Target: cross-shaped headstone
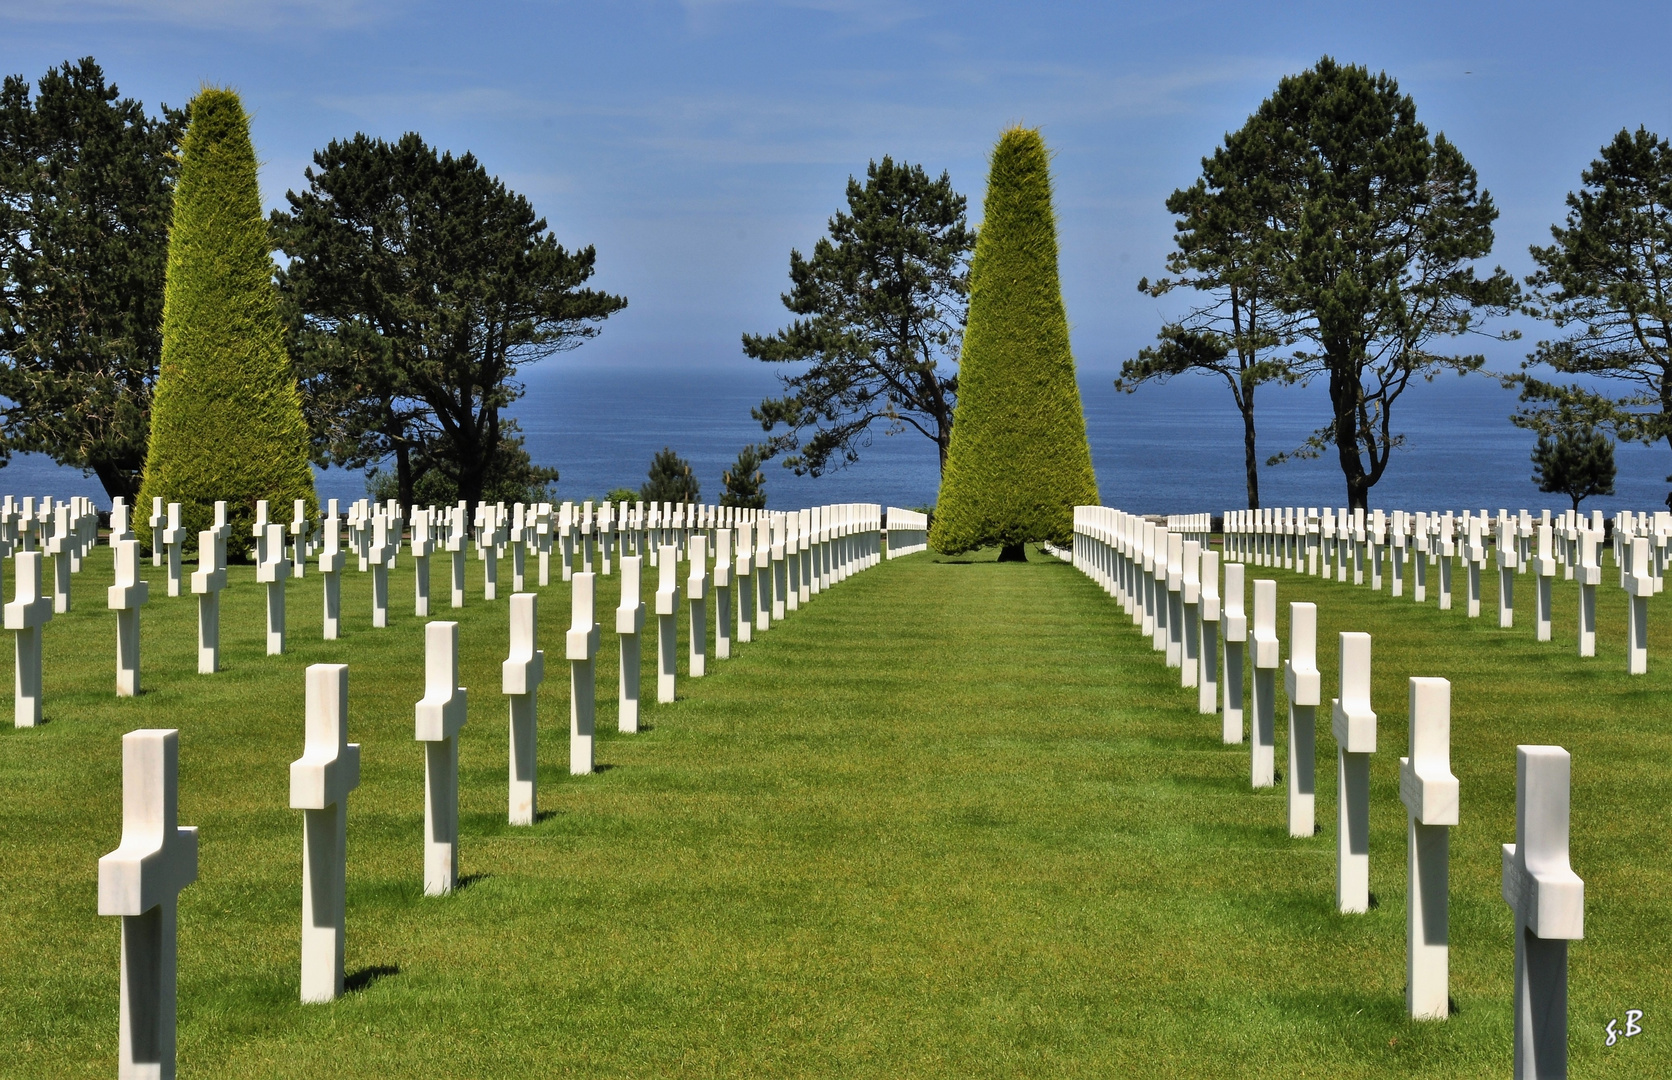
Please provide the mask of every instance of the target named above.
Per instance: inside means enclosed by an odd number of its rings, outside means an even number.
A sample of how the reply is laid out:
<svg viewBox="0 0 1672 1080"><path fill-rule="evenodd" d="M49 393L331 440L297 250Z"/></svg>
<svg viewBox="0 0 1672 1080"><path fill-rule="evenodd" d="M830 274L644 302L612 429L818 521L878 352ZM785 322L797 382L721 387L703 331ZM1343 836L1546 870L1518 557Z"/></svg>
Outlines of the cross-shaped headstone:
<svg viewBox="0 0 1672 1080"><path fill-rule="evenodd" d="M595 665L601 630L596 621L594 573L581 571L571 575L571 625L567 632L565 654L570 663L571 684L570 733L570 769L572 775L590 774L594 771L595 697Z"/></svg>
<svg viewBox="0 0 1672 1080"><path fill-rule="evenodd" d="M285 540L285 526L271 522L267 527L262 547L264 558L257 565L257 582L267 584L267 615L266 642L268 655L282 655L285 649L285 588L290 569Z"/></svg>
<svg viewBox="0 0 1672 1080"><path fill-rule="evenodd" d="M151 548L154 568L162 566L163 550L161 534L165 521L165 501L161 496L153 498L152 510L147 522L151 533Z"/></svg>
<svg viewBox="0 0 1672 1080"><path fill-rule="evenodd" d="M1240 744L1244 737L1244 673L1246 644L1248 637L1248 622L1245 606L1246 589L1245 582L1246 564L1242 562L1225 563L1224 572L1223 614L1224 662L1222 721L1222 740L1226 745Z"/></svg>
<svg viewBox="0 0 1672 1080"><path fill-rule="evenodd" d="M399 534L390 518L380 510L374 516L372 522L372 537L368 552L368 559L372 576L372 624L374 628L386 628L388 624L388 579L390 564L399 545Z"/></svg>
<svg viewBox="0 0 1672 1080"><path fill-rule="evenodd" d="M713 582L715 594L715 612L716 616L715 651L717 659L731 658L734 632L734 622L731 607L731 595L733 575L732 552L733 528L723 527L716 530Z"/></svg>
<svg viewBox="0 0 1672 1080"><path fill-rule="evenodd" d="M1579 586L1578 637L1578 650L1581 657L1595 656L1596 642L1596 589L1600 582L1601 569L1599 564L1598 549L1602 533L1585 530L1579 533L1579 563L1575 572L1575 578Z"/></svg>
<svg viewBox="0 0 1672 1080"><path fill-rule="evenodd" d="M1569 862L1570 755L1560 746L1517 745L1516 843L1502 846L1502 895L1513 911L1515 928L1514 999L1514 1076L1519 1080L1566 1076L1568 941L1583 938L1584 886Z"/></svg>
<svg viewBox="0 0 1672 1080"><path fill-rule="evenodd" d="M425 694L415 707L415 739L425 745L425 895L445 895L458 885L458 733L467 720L467 691L458 684L458 624L454 622L430 622L425 629L426 669Z"/></svg>
<svg viewBox="0 0 1672 1080"><path fill-rule="evenodd" d="M772 578L773 553L774 549L772 521L761 517L756 523L754 551L755 562L754 571L755 582L754 589L756 605L754 615L756 631L765 631L771 628L772 620L774 584Z"/></svg>
<svg viewBox="0 0 1672 1080"><path fill-rule="evenodd" d="M120 846L98 860L98 911L101 916L121 916L119 1055L119 1076L168 1078L175 1074L176 1026L177 899L179 891L197 879L198 840L196 827L178 827L178 731L142 728L123 736L123 826Z"/></svg>
<svg viewBox="0 0 1672 1080"><path fill-rule="evenodd" d="M533 825L537 815L537 690L544 677L544 652L538 649L537 595L530 593L514 593L510 605L510 649L508 658L502 664L502 691L508 696L510 713L509 800L509 822L514 825Z"/></svg>
<svg viewBox="0 0 1672 1080"><path fill-rule="evenodd" d="M755 605L754 596L754 543L755 527L752 521L740 520L737 529L736 555L734 565L737 620L737 638L740 643L752 642Z"/></svg>
<svg viewBox="0 0 1672 1080"><path fill-rule="evenodd" d="M305 754L290 765L290 807L304 811L302 934L300 990L302 1002L329 1002L343 993L344 960L346 845L346 798L360 783L360 745L347 743L348 667L341 664L314 664L305 671Z"/></svg>
<svg viewBox="0 0 1672 1080"><path fill-rule="evenodd" d="M415 616L426 619L430 612L430 558L434 551L432 512L426 509L414 509L411 520L410 548L414 561L415 585Z"/></svg>
<svg viewBox="0 0 1672 1080"><path fill-rule="evenodd" d="M1257 578L1254 582L1254 620L1252 646L1253 660L1253 716L1250 723L1251 783L1256 788L1275 786L1275 700L1276 678L1279 662L1279 642L1276 629L1276 581Z"/></svg>
<svg viewBox="0 0 1672 1080"><path fill-rule="evenodd" d="M181 596L183 548L187 533L181 522L181 503L168 503L166 518L167 523L162 533L162 543L166 551L167 573L167 596L174 597Z"/></svg>
<svg viewBox="0 0 1672 1080"><path fill-rule="evenodd" d="M639 713L642 633L646 606L641 602L641 557L637 555L623 555L620 560L620 602L616 612L615 623L620 645L618 725L621 732L634 733L639 729Z"/></svg>
<svg viewBox="0 0 1672 1080"><path fill-rule="evenodd" d="M1407 1007L1411 1019L1444 1019L1449 1013L1449 932L1448 927L1449 855L1449 828L1459 822L1459 784L1450 767L1450 684L1446 679L1412 677L1409 682L1409 756L1400 758L1400 794L1408 812L1407 962Z"/></svg>
<svg viewBox="0 0 1672 1080"><path fill-rule="evenodd" d="M707 557L707 538L699 533L688 540L689 561L689 574L686 585L689 604L689 673L692 678L706 675L707 641L706 611L708 578ZM796 594L792 591L789 596L793 598ZM799 559L790 564L795 566Z"/></svg>
<svg viewBox="0 0 1672 1080"><path fill-rule="evenodd" d="M1625 579L1625 588L1628 598L1627 656L1628 660L1628 674L1645 674L1647 669L1648 600L1655 592L1657 583L1653 573L1650 556L1651 540L1646 535L1629 539L1629 569Z"/></svg>
<svg viewBox="0 0 1672 1080"><path fill-rule="evenodd" d="M1537 641L1550 641L1552 634L1553 612L1553 583L1556 565L1552 545L1553 535L1552 526L1547 522L1535 525L1537 554L1533 561L1537 572L1536 637Z"/></svg>
<svg viewBox="0 0 1672 1080"><path fill-rule="evenodd" d="M341 614L341 574L347 557L341 542L342 520L334 513L330 513L323 522L323 539L317 566L322 582L323 616L323 640L337 640L340 634Z"/></svg>
<svg viewBox="0 0 1672 1080"><path fill-rule="evenodd" d="M117 696L136 696L140 691L140 641L139 608L148 601L148 584L142 579L140 570L141 556L138 540L126 540L117 545L115 556L115 584L107 589L107 607L117 612Z"/></svg>
<svg viewBox="0 0 1672 1080"><path fill-rule="evenodd" d="M1376 749L1376 715L1370 706L1371 638L1368 633L1344 632L1339 635L1339 664L1340 696L1332 701L1332 731L1338 747L1338 791L1337 898L1338 910L1344 913L1361 913L1369 911L1369 818L1370 796L1369 775L1370 757Z"/></svg>
<svg viewBox="0 0 1672 1080"><path fill-rule="evenodd" d="M1218 709L1219 681L1218 667L1219 631L1222 619L1221 602L1218 584L1220 554L1210 549L1203 549L1199 557L1199 584L1198 703L1199 714L1212 715ZM1238 734L1240 739L1240 721Z"/></svg>
<svg viewBox="0 0 1672 1080"><path fill-rule="evenodd" d="M1290 606L1290 657L1285 666L1285 688L1289 703L1288 762L1288 824L1291 837L1309 837L1315 835L1315 760L1316 710L1321 698L1321 677L1316 666L1316 606L1311 603L1292 602Z"/></svg>
<svg viewBox="0 0 1672 1080"><path fill-rule="evenodd" d="M462 608L465 603L465 572L467 551L466 547L468 536L466 504L462 501L455 507L451 508L448 514L447 533L445 540L445 549L450 554L451 568L451 607L455 609ZM566 573L563 580L569 580Z"/></svg>
<svg viewBox="0 0 1672 1080"><path fill-rule="evenodd" d="M220 559L224 554L224 543L217 535L215 529L201 531L198 535L198 569L191 574L190 583L193 594L198 596L198 670L200 674L212 674L218 671L219 643L219 595L226 585L226 567Z"/></svg>
<svg viewBox="0 0 1672 1080"><path fill-rule="evenodd" d="M16 727L33 727L42 723L42 628L53 616L53 600L41 595L41 552L25 550L14 555L15 579L14 599L3 606L4 627L15 632L15 673L14 722Z"/></svg>
<svg viewBox="0 0 1672 1080"><path fill-rule="evenodd" d="M677 653L677 617L679 610L679 586L677 574L677 549L671 544L662 546L658 558L659 584L654 600L658 623L658 701L664 703L675 701L675 684Z"/></svg>

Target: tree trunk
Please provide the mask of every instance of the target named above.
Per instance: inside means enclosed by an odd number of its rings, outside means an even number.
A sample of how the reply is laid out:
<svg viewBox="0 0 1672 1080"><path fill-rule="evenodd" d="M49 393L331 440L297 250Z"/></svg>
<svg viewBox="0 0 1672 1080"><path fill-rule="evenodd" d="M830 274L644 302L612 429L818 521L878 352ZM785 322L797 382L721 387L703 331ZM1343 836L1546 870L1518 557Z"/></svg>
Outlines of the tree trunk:
<svg viewBox="0 0 1672 1080"><path fill-rule="evenodd" d="M1256 449L1256 432L1254 416L1253 386L1246 386L1243 391L1241 411L1244 423L1245 463L1248 509L1258 509L1260 505L1258 486L1258 459Z"/></svg>
<svg viewBox="0 0 1672 1080"><path fill-rule="evenodd" d="M1027 562L1024 544L1006 544L1001 549L997 562Z"/></svg>
<svg viewBox="0 0 1672 1080"><path fill-rule="evenodd" d="M409 447L403 438L395 442L395 452L397 479L397 494L403 508L410 510L414 500L414 480L412 473Z"/></svg>

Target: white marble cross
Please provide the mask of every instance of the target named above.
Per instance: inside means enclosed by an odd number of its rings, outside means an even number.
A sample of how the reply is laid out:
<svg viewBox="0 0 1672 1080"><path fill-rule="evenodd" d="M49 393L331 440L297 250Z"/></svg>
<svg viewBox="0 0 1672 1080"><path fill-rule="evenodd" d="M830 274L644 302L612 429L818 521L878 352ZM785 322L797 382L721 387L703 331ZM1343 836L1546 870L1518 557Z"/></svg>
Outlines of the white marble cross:
<svg viewBox="0 0 1672 1080"><path fill-rule="evenodd" d="M226 568L224 562L224 542L213 528L198 533L198 569L191 574L190 583L193 594L198 596L198 673L211 675L219 670L219 595L226 585Z"/></svg>
<svg viewBox="0 0 1672 1080"><path fill-rule="evenodd" d="M303 1003L332 1001L343 993L346 871L346 798L360 783L360 745L347 743L348 666L340 664L314 664L305 671L305 743L303 756L290 764L290 807L304 812L301 962L300 992Z"/></svg>
<svg viewBox="0 0 1672 1080"><path fill-rule="evenodd" d="M566 657L570 663L571 681L570 770L572 775L590 774L594 771L595 701L595 666L601 631L596 621L594 574L578 570L571 574L572 621L566 636Z"/></svg>
<svg viewBox="0 0 1672 1080"><path fill-rule="evenodd" d="M707 643L706 610L708 577L706 536L698 533L689 538L688 547L690 560L686 588L689 605L689 675L694 678L706 675ZM792 591L788 595L792 601L796 594Z"/></svg>
<svg viewBox="0 0 1672 1080"><path fill-rule="evenodd" d="M774 523L768 518L757 519L754 549L755 563L755 629L763 632L771 628L772 622L774 586L772 570L775 547L773 539Z"/></svg>
<svg viewBox="0 0 1672 1080"><path fill-rule="evenodd" d="M508 658L502 663L502 690L509 700L509 823L515 825L533 825L537 816L537 690L544 677L544 652L538 649L537 594L513 593L510 604L510 649Z"/></svg>
<svg viewBox="0 0 1672 1080"><path fill-rule="evenodd" d="M435 549L433 511L428 509L415 509L412 514L410 541L410 549L414 560L415 582L415 617L426 618L430 615L430 559Z"/></svg>
<svg viewBox="0 0 1672 1080"><path fill-rule="evenodd" d="M1516 526L1512 519L1500 519L1498 527L1496 556L1499 573L1499 627L1512 628L1514 619L1514 578L1520 568L1519 545Z"/></svg>
<svg viewBox="0 0 1672 1080"><path fill-rule="evenodd" d="M162 534L162 543L166 550L167 572L167 596L174 597L181 595L183 545L187 534L181 523L181 503L167 503L166 524Z"/></svg>
<svg viewBox="0 0 1672 1080"><path fill-rule="evenodd" d="M137 540L126 540L118 545L115 555L115 584L107 589L107 607L117 612L117 696L122 697L137 696L140 691L140 627L139 608L148 601L148 584L142 579L140 569L141 559L140 546ZM171 551L171 565L178 565L178 551Z"/></svg>
<svg viewBox="0 0 1672 1080"><path fill-rule="evenodd" d="M1279 665L1279 642L1276 631L1276 581L1257 578L1254 582L1253 673L1253 714L1250 725L1251 782L1254 789L1275 786L1275 700L1276 676Z"/></svg>
<svg viewBox="0 0 1672 1080"><path fill-rule="evenodd" d="M162 566L163 550L161 533L165 520L165 500L161 497L154 497L152 511L148 519L148 526L151 532L151 543L153 566L158 567Z"/></svg>
<svg viewBox="0 0 1672 1080"><path fill-rule="evenodd" d="M119 1077L169 1079L175 1075L177 984L177 894L198 877L198 829L178 826L178 731L170 729L140 729L123 736L123 826L120 846L98 860L98 911L101 916L121 916Z"/></svg>
<svg viewBox="0 0 1672 1080"><path fill-rule="evenodd" d="M1400 758L1400 795L1408 811L1407 952L1407 1008L1411 1019L1445 1019L1449 1014L1449 829L1459 822L1459 784L1450 767L1450 684L1446 679L1413 677L1409 681L1409 756Z"/></svg>
<svg viewBox="0 0 1672 1080"><path fill-rule="evenodd" d="M773 623L781 622L785 618L788 583L787 570L787 543L788 521L784 515L778 513L773 520L773 540L770 552L771 566L770 576L772 597L771 618Z"/></svg>
<svg viewBox="0 0 1672 1080"><path fill-rule="evenodd" d="M655 610L658 617L658 701L664 703L674 701L677 657L677 617L679 610L679 586L677 574L677 549L671 545L662 545L658 557L659 584L655 597Z"/></svg>
<svg viewBox="0 0 1672 1080"><path fill-rule="evenodd" d="M458 624L454 622L430 622L425 629L426 665L425 695L415 707L415 739L425 745L425 833L424 854L426 895L444 895L456 888L458 877L458 733L467 720L467 690L458 684Z"/></svg>
<svg viewBox="0 0 1672 1080"><path fill-rule="evenodd" d="M1244 667L1246 644L1248 636L1248 621L1245 609L1245 562L1233 562L1224 566L1223 627L1225 661L1223 682L1222 739L1225 744L1240 744L1244 737Z"/></svg>
<svg viewBox="0 0 1672 1080"><path fill-rule="evenodd" d="M1285 666L1285 688L1289 703L1288 759L1288 824L1291 837L1310 837L1316 834L1315 809L1315 768L1316 710L1321 698L1321 677L1316 666L1316 605L1293 601L1290 605L1290 657Z"/></svg>
<svg viewBox="0 0 1672 1080"><path fill-rule="evenodd" d="M4 628L15 632L15 663L14 723L16 727L32 727L41 724L43 713L42 663L42 628L53 616L53 600L41 595L41 553L37 551L19 551L13 558L15 577L14 599L3 606Z"/></svg>
<svg viewBox="0 0 1672 1080"><path fill-rule="evenodd" d="M1164 644L1165 664L1170 667L1182 667L1184 658L1183 565L1183 537L1181 533L1168 531L1166 543L1165 585L1166 595L1167 629Z"/></svg>
<svg viewBox="0 0 1672 1080"><path fill-rule="evenodd" d="M264 558L257 566L257 582L267 584L267 617L266 642L268 655L282 655L285 650L285 591L289 570L285 539L285 526L271 523L267 528L266 537L263 547Z"/></svg>
<svg viewBox="0 0 1672 1080"><path fill-rule="evenodd" d="M45 546L45 552L53 557L53 573L54 583L53 604L55 613L68 613L71 605L71 566L74 544L69 505L60 503L54 512L52 532Z"/></svg>
<svg viewBox="0 0 1672 1080"><path fill-rule="evenodd" d="M367 558L372 577L372 627L377 628L386 628L388 624L388 610L389 606L388 583L389 566L399 546L399 535L396 524L379 509L372 517L371 541Z"/></svg>
<svg viewBox="0 0 1672 1080"><path fill-rule="evenodd" d="M1579 564L1574 575L1579 585L1578 650L1580 657L1595 657L1596 641L1596 589L1600 582L1601 572L1598 555L1598 548L1602 533L1586 530L1579 533Z"/></svg>
<svg viewBox="0 0 1672 1080"><path fill-rule="evenodd" d="M1647 670L1648 600L1655 592L1657 582L1652 572L1650 556L1650 539L1644 535L1628 540L1629 570L1625 579L1625 588L1628 598L1627 656L1628 662L1628 674L1645 674Z"/></svg>
<svg viewBox="0 0 1672 1080"><path fill-rule="evenodd" d="M465 606L465 572L467 552L466 547L468 536L466 504L462 501L450 510L445 546L451 557L451 607L457 609ZM569 577L565 572L563 580L567 581Z"/></svg>
<svg viewBox="0 0 1672 1080"><path fill-rule="evenodd" d="M737 638L740 643L752 642L755 604L754 597L754 545L755 527L753 522L743 521L738 524L736 555L734 571L736 593L737 629Z"/></svg>
<svg viewBox="0 0 1672 1080"><path fill-rule="evenodd" d="M1222 621L1221 602L1218 587L1220 553L1205 548L1200 554L1199 587L1198 699L1198 714L1210 715L1217 711L1219 691L1219 631ZM1238 720L1238 742L1242 737Z"/></svg>
<svg viewBox="0 0 1672 1080"><path fill-rule="evenodd" d="M1537 553L1534 561L1537 573L1536 641L1551 641L1553 617L1553 584L1556 562L1552 552L1552 526L1547 522L1536 525Z"/></svg>
<svg viewBox="0 0 1672 1080"><path fill-rule="evenodd" d="M734 620L731 608L731 591L733 578L732 553L733 529L726 527L717 529L715 535L715 554L713 574L713 584L715 592L715 654L717 659L731 658Z"/></svg>
<svg viewBox="0 0 1672 1080"><path fill-rule="evenodd" d="M1338 799L1337 906L1342 913L1363 913L1369 910L1370 757L1376 750L1376 714L1371 707L1371 635L1358 632L1342 632L1339 637L1339 664L1340 696L1332 701L1332 731L1338 747Z"/></svg>
<svg viewBox="0 0 1672 1080"><path fill-rule="evenodd" d="M1180 679L1182 689L1196 688L1200 675L1201 621L1201 543L1196 540L1186 540L1181 543L1182 558L1180 575L1181 647Z"/></svg>
<svg viewBox="0 0 1672 1080"><path fill-rule="evenodd" d="M646 608L641 599L641 571L642 557L638 555L622 555L620 559L620 599L616 614L616 627L620 649L619 672L618 727L621 732L636 733L639 728L639 716L642 633Z"/></svg>
<svg viewBox="0 0 1672 1080"><path fill-rule="evenodd" d="M1570 755L1560 746L1517 745L1516 843L1502 846L1502 895L1513 911L1515 928L1514 1001L1514 1076L1519 1080L1566 1076L1568 941L1583 938L1584 886L1569 862Z"/></svg>
<svg viewBox="0 0 1672 1080"><path fill-rule="evenodd" d="M288 528L292 550L291 560L293 575L299 580L304 578L308 550L312 537L312 528L307 516L306 503L304 499L295 499L293 503L293 519Z"/></svg>
<svg viewBox="0 0 1672 1080"><path fill-rule="evenodd" d="M347 556L341 545L341 520L333 513L325 518L323 530L323 543L318 559L318 568L322 581L323 607L323 640L337 640L340 634L341 612L341 573Z"/></svg>

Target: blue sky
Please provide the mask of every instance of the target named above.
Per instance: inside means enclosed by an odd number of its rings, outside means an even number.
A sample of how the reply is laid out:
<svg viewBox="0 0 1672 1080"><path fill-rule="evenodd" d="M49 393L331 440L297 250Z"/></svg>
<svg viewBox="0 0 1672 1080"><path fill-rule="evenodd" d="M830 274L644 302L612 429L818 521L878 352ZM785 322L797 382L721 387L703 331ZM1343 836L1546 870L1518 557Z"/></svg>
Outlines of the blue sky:
<svg viewBox="0 0 1672 1080"><path fill-rule="evenodd" d="M629 296L631 307L569 363L739 365L738 334L780 326L789 248L810 246L839 202L846 177L885 153L950 172L978 221L986 153L1005 124L1040 125L1054 152L1065 294L1082 369L1112 369L1151 338L1166 309L1136 292L1136 279L1160 270L1172 233L1162 201L1277 83L1325 53L1393 74L1417 101L1420 119L1457 141L1502 209L1495 261L1524 274L1527 243L1541 241L1597 147L1624 125L1672 133L1668 3L1502 4L947 4L853 0L462 4L201 0L0 0L0 70L34 77L61 60L92 54L127 95L181 105L204 81L238 88L253 115L265 200L277 206L319 145L361 130L389 138L413 129L441 148L471 151L544 214L563 243L599 247L599 285ZM1523 345L1499 353L1513 363Z"/></svg>

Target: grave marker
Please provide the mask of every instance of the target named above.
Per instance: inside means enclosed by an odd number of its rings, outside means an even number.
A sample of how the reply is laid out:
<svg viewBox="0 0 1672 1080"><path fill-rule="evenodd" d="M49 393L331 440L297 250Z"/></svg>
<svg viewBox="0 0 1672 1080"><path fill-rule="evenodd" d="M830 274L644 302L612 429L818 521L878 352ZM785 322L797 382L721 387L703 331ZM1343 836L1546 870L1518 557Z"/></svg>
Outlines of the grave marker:
<svg viewBox="0 0 1672 1080"><path fill-rule="evenodd" d="M755 533L755 524L745 521L738 526L738 543L734 571L736 586L737 636L739 643L749 643L752 639L755 603L753 596L754 582L753 566L754 562L753 546Z"/></svg>
<svg viewBox="0 0 1672 1080"><path fill-rule="evenodd" d="M671 545L661 545L658 558L659 586L655 598L655 609L658 616L658 702L674 702L677 653L677 618L679 607L679 591L677 577L677 549Z"/></svg>
<svg viewBox="0 0 1672 1080"><path fill-rule="evenodd" d="M1552 634L1553 612L1553 584L1556 560L1552 557L1552 527L1547 522L1536 525L1537 547L1536 567L1537 571L1536 641L1550 641Z"/></svg>
<svg viewBox="0 0 1672 1080"><path fill-rule="evenodd" d="M211 674L218 672L219 642L219 595L226 585L226 569L224 563L224 541L214 528L199 532L198 568L190 578L192 592L198 596L198 673Z"/></svg>
<svg viewBox="0 0 1672 1080"><path fill-rule="evenodd" d="M1201 623L1201 545L1198 540L1183 541L1180 591L1182 622L1181 688L1192 688L1197 686L1200 677Z"/></svg>
<svg viewBox="0 0 1672 1080"><path fill-rule="evenodd" d="M1247 637L1247 617L1245 611L1245 565L1240 562L1225 564L1223 633L1225 638L1224 701L1222 719L1222 739L1225 744L1240 744L1243 740L1244 710L1244 656Z"/></svg>
<svg viewBox="0 0 1672 1080"><path fill-rule="evenodd" d="M285 586L289 568L284 539L285 531L283 524L270 524L267 528L263 560L257 564L257 582L267 584L267 614L266 643L268 655L283 655L285 648Z"/></svg>
<svg viewBox="0 0 1672 1080"><path fill-rule="evenodd" d="M1250 725L1251 767L1251 783L1254 788L1275 786L1275 691L1279 654L1279 643L1276 634L1276 582L1269 579L1258 579L1254 581L1253 694L1254 714Z"/></svg>
<svg viewBox="0 0 1672 1080"><path fill-rule="evenodd" d="M1200 714L1211 715L1217 711L1219 690L1218 655L1219 643L1218 638L1222 617L1218 583L1220 554L1208 548L1200 553L1200 626L1198 692L1198 709ZM1239 718L1236 742L1240 742L1241 734Z"/></svg>
<svg viewBox="0 0 1672 1080"><path fill-rule="evenodd" d="M166 550L167 572L167 595L172 598L181 595L181 578L183 546L186 534L180 523L181 515L181 503L168 503L166 518L167 524L162 534L162 541Z"/></svg>
<svg viewBox="0 0 1672 1080"><path fill-rule="evenodd" d="M1370 757L1376 750L1376 714L1371 707L1370 685L1371 665L1371 637L1368 633L1344 632L1339 635L1339 663L1340 697L1332 700L1332 731L1338 747L1338 799L1337 906L1342 913L1364 913L1370 909L1369 872Z"/></svg>
<svg viewBox="0 0 1672 1080"><path fill-rule="evenodd" d="M689 673L692 678L703 677L706 672L707 644L706 611L708 574L705 536L698 534L689 539L690 572L687 581L687 592L689 603ZM793 600L793 591L788 597Z"/></svg>
<svg viewBox="0 0 1672 1080"><path fill-rule="evenodd" d="M123 736L123 826L120 846L98 860L98 914L121 917L119 1075L123 1080L154 1077L163 1080L175 1076L177 983L177 894L198 877L198 829L178 826L178 731L170 729L140 729Z"/></svg>
<svg viewBox="0 0 1672 1080"><path fill-rule="evenodd" d="M591 774L594 767L595 698L595 660L601 632L595 617L594 574L585 571L571 573L572 623L566 635L566 657L570 662L571 684L570 770L572 775Z"/></svg>
<svg viewBox="0 0 1672 1080"><path fill-rule="evenodd" d="M641 667L641 647L645 608L641 600L641 555L623 555L620 560L621 581L620 604L616 612L616 626L620 648L619 677L619 730L628 733L638 732Z"/></svg>
<svg viewBox="0 0 1672 1080"><path fill-rule="evenodd" d="M342 571L346 556L341 547L340 532L341 522L335 514L331 514L324 522L324 538L323 547L318 558L318 567L322 581L323 611L323 640L337 640L340 633L341 607L340 587Z"/></svg>
<svg viewBox="0 0 1672 1080"><path fill-rule="evenodd" d="M42 628L53 616L53 601L41 595L41 552L25 550L13 556L16 579L13 600L3 605L4 628L15 632L14 669L14 723L16 727L34 727L42 723L43 711L42 674Z"/></svg>
<svg viewBox="0 0 1672 1080"><path fill-rule="evenodd" d="M305 746L303 756L290 765L290 806L304 813L301 960L300 995L304 1003L330 1002L343 993L346 873L346 798L360 783L360 745L347 743L348 667L341 664L314 664L306 669Z"/></svg>
<svg viewBox="0 0 1672 1080"><path fill-rule="evenodd" d="M713 582L715 594L716 632L715 650L717 659L725 659L731 657L733 633L733 616L731 608L732 556L732 543L733 529L720 527L716 532L715 563L713 573Z"/></svg>
<svg viewBox="0 0 1672 1080"><path fill-rule="evenodd" d="M544 652L538 649L537 595L529 593L514 593L510 603L510 649L508 658L502 664L502 692L509 697L509 823L513 825L533 825L537 816L537 690L544 677Z"/></svg>
<svg viewBox="0 0 1672 1080"><path fill-rule="evenodd" d="M1597 549L1601 534L1586 530L1579 533L1580 562L1574 575L1579 585L1578 650L1581 657L1595 657L1596 639L1596 588L1600 583L1600 569Z"/></svg>
<svg viewBox="0 0 1672 1080"><path fill-rule="evenodd" d="M467 720L467 690L458 685L458 624L454 622L431 622L425 627L426 695L415 706L415 740L425 744L425 816L424 839L425 895L449 895L458 883L458 733Z"/></svg>
<svg viewBox="0 0 1672 1080"><path fill-rule="evenodd" d="M1629 542L1629 571L1625 580L1625 589L1628 599L1627 657L1628 661L1628 674L1645 674L1647 669L1648 598L1654 594L1656 582L1651 569L1649 555L1650 543L1648 537L1634 537Z"/></svg>
<svg viewBox="0 0 1672 1080"><path fill-rule="evenodd" d="M1514 1076L1519 1080L1566 1076L1568 941L1583 939L1584 884L1569 866L1570 755L1560 746L1521 745L1517 747L1516 843L1502 846L1502 896L1513 912L1515 924L1514 994Z"/></svg>
<svg viewBox="0 0 1672 1080"><path fill-rule="evenodd" d="M140 639L139 608L148 601L148 585L141 577L140 569L141 555L137 539L119 543L115 555L115 584L107 589L107 607L117 612L117 643L116 676L118 696L137 696L140 691ZM178 551L172 551L170 557L173 564L178 565Z"/></svg>
<svg viewBox="0 0 1672 1080"><path fill-rule="evenodd" d="M1409 681L1409 756L1400 759L1400 795L1408 811L1407 958L1407 1011L1411 1019L1445 1019L1449 1014L1449 829L1459 822L1459 784L1450 767L1450 684L1446 679L1413 677Z"/></svg>
<svg viewBox="0 0 1672 1080"><path fill-rule="evenodd" d="M1285 667L1285 686L1289 704L1288 760L1288 824L1291 837L1309 837L1315 835L1315 759L1316 709L1321 699L1321 678L1316 666L1316 606L1310 603L1292 602L1290 618L1291 643L1290 658Z"/></svg>

